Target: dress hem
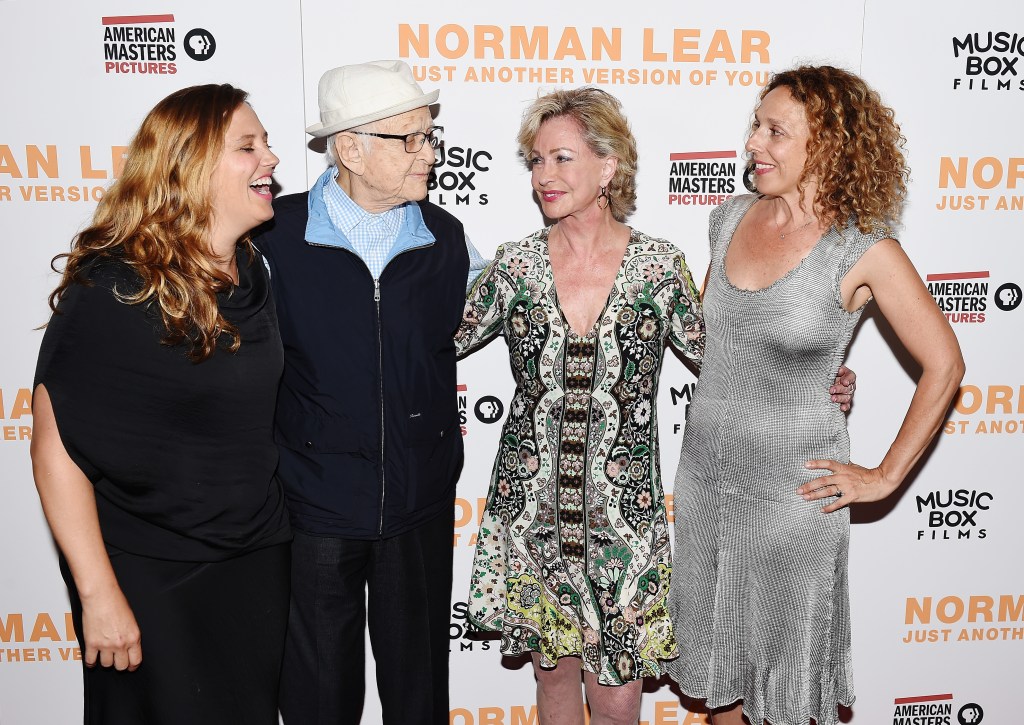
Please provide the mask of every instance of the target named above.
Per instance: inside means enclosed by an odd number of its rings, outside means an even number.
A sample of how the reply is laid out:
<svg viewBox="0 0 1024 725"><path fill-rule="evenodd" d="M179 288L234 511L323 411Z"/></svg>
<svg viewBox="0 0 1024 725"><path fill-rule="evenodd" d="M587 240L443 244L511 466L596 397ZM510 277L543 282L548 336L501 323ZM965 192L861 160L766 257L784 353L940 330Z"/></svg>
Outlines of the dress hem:
<svg viewBox="0 0 1024 725"><path fill-rule="evenodd" d="M504 657L521 657L535 653L540 655L542 661L538 663L540 667L546 670L553 669L558 666L558 661L564 658L571 657L580 660L582 670L597 676L599 684L607 686L621 686L650 677L657 679L667 674L671 675L668 668L662 664L676 659L681 655L677 652L668 658L657 657L653 662L658 664L657 671L653 671L648 662L647 671L640 672L633 678L616 682L609 682L602 679L602 673L588 668L582 652L568 652L561 654L555 658L554 666L546 666L542 663L546 656L539 650L531 648L524 648L520 651L514 652L509 652L502 646L498 652ZM472 616L468 616L467 621L474 630L480 632L504 634L504 627L498 628L483 625ZM550 656L546 660L551 661Z"/></svg>
<svg viewBox="0 0 1024 725"><path fill-rule="evenodd" d="M689 698L703 701L708 710L714 710L730 706L739 702L745 703L742 709L743 714L751 723L767 721L771 725L805 725L813 719L816 725L839 725L838 713L834 714L831 719L825 719L809 714L803 722L792 723L782 719L775 719L764 714L759 721L756 714L749 711L745 705L746 700L740 695L713 702L696 688L692 688L677 681L670 671L671 675L682 693ZM856 700L856 695L847 700L843 699L836 699L837 706L852 708Z"/></svg>

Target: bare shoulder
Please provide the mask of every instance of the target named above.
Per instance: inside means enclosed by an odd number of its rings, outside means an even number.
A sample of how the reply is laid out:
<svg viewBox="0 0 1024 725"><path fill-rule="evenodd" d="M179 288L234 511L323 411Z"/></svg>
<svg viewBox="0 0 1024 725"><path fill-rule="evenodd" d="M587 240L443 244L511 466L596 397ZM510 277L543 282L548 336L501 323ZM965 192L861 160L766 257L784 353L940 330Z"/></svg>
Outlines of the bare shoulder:
<svg viewBox="0 0 1024 725"><path fill-rule="evenodd" d="M861 268L862 270L881 271L896 266L904 266L914 269L911 261L899 241L889 237L878 240L867 249L853 269Z"/></svg>

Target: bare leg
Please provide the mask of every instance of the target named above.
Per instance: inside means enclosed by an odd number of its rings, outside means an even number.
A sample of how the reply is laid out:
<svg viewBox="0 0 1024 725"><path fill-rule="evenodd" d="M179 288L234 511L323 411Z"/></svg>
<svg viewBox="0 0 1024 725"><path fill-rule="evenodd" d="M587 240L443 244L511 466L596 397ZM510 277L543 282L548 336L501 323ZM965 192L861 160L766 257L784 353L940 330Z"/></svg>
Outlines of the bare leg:
<svg viewBox="0 0 1024 725"><path fill-rule="evenodd" d="M744 719L742 711L742 700L731 707L714 711L711 717L712 725L745 725L746 721Z"/></svg>
<svg viewBox="0 0 1024 725"><path fill-rule="evenodd" d="M588 703L591 711L591 725L636 725L639 719L643 680L637 680L627 684L618 686L607 686L599 684L597 675L590 672L584 672L584 679Z"/></svg>
<svg viewBox="0 0 1024 725"><path fill-rule="evenodd" d="M547 669L540 666L540 654L533 653L534 672L537 682L537 700L539 725L584 725L583 699L580 676L581 668L579 658L562 657L554 669Z"/></svg>

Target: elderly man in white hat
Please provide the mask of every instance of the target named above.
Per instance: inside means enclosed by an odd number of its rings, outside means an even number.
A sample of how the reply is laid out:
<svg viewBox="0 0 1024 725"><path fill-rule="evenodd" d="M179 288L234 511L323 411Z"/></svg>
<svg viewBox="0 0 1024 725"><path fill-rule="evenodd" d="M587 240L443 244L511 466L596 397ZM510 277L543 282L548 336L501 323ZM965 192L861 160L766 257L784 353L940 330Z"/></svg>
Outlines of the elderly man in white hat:
<svg viewBox="0 0 1024 725"><path fill-rule="evenodd" d="M448 661L454 496L462 455L453 334L460 323L468 281L484 266L457 219L424 198L442 132L429 111L439 92L423 93L403 61L379 61L332 69L319 83L320 122L306 129L313 136L326 137L330 166L307 193L285 196L275 201L275 219L254 240L269 262L286 359L275 419L282 477L293 529L292 600L281 690L281 709L286 725L359 723L364 695L364 631L368 624L385 723L448 723Z"/></svg>

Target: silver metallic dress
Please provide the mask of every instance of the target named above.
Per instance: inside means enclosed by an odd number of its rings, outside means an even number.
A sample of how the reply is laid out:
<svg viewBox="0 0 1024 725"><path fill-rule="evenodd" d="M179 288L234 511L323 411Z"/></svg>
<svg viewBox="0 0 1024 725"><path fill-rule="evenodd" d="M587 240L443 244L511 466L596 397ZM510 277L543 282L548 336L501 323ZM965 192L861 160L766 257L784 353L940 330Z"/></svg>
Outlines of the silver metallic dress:
<svg viewBox="0 0 1024 725"><path fill-rule="evenodd" d="M704 299L707 344L700 377L689 411L675 487L675 553L669 607L682 656L667 667L684 692L716 708L742 700L750 722L759 724L766 719L774 725L835 725L838 704L853 704L847 574L849 509L821 514L822 501L803 501L794 489L823 472L804 469L807 459L850 460L846 418L827 394L862 310L847 313L841 305L840 281L866 250L887 233L861 234L852 223L843 230L830 229L796 268L765 289L753 291L735 288L726 277L724 259L736 227L758 197L741 195L711 213L711 267Z"/></svg>

